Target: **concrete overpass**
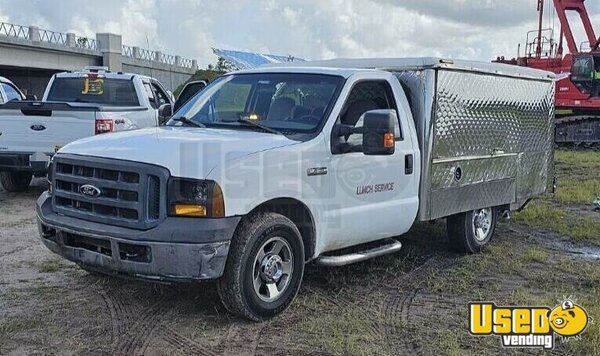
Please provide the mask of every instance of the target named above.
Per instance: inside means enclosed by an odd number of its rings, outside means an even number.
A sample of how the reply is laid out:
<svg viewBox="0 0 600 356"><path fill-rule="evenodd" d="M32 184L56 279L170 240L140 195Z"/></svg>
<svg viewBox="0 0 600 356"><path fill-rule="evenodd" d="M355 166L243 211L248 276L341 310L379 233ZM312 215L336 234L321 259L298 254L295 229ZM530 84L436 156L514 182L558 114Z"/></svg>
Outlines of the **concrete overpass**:
<svg viewBox="0 0 600 356"><path fill-rule="evenodd" d="M170 90L174 90L197 71L197 61L155 51L123 45L121 35L106 33L98 33L95 38L81 37L73 33L65 33L46 30L33 26L23 26L0 22L0 75L10 79L27 93L34 94L41 98L47 83L53 73L64 71L77 71L88 65L107 66L110 70L136 73L152 76L158 79Z"/></svg>

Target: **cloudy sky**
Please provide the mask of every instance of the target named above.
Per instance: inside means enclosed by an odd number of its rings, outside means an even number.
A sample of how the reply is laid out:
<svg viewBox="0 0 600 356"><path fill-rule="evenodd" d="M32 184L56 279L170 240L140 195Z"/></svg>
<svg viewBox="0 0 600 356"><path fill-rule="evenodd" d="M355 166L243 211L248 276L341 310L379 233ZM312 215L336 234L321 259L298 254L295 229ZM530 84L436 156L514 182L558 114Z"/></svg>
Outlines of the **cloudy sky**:
<svg viewBox="0 0 600 356"><path fill-rule="evenodd" d="M122 33L124 44L147 47L148 41L151 49L198 59L203 66L216 61L210 47L255 51L316 59L337 57L412 56L431 55L458 58L489 60L499 55L516 56L517 43L525 41L526 32L537 27L536 0L230 0L226 1L202 0L0 0L0 21L15 23L94 37L97 32ZM587 0L587 6L598 32L600 32L600 0ZM546 27L552 27L553 17L546 6ZM555 30L559 31L558 20L554 20Z"/></svg>

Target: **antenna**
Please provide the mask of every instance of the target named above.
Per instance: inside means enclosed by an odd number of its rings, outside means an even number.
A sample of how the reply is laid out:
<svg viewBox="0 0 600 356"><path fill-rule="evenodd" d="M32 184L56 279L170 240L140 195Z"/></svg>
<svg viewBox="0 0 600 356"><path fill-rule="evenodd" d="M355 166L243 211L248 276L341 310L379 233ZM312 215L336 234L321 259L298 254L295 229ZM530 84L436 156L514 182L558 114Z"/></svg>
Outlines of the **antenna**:
<svg viewBox="0 0 600 356"><path fill-rule="evenodd" d="M150 58L150 77L153 78L154 78L153 72L153 68L154 60L153 62L151 55ZM151 53L152 51L150 45L148 36L146 36L147 46L149 52ZM155 58L156 61L158 61L161 59L159 58Z"/></svg>

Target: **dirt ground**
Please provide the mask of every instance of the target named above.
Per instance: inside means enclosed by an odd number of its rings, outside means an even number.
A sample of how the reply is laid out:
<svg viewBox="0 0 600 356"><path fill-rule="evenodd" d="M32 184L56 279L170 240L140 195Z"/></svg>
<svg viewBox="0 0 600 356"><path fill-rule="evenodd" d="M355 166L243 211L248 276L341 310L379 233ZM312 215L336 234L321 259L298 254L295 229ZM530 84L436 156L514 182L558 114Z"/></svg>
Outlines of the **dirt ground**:
<svg viewBox="0 0 600 356"><path fill-rule="evenodd" d="M418 225L408 235L399 238L404 246L400 253L342 268L325 268L309 264L299 295L289 310L279 317L259 325L231 317L220 304L214 285L208 282L197 285L161 285L93 276L48 251L37 238L34 203L44 188L43 180L37 179L29 193L15 194L0 190L0 355L43 354L203 355L374 354L391 355L414 354L498 354L543 353L542 349L522 350L502 349L499 337L474 337L468 334L468 303L474 301L493 301L500 305L557 305L563 298L571 297L585 307L595 320L579 340L558 341L553 354L600 355L600 212L595 212L584 191L581 202L565 202L549 196L498 227L494 241L482 254L462 255L451 252L445 238L445 222ZM581 178L578 169L583 164L592 181L600 178L600 152L557 156L559 181L572 182ZM558 214L566 223L558 225L539 221L549 212Z"/></svg>

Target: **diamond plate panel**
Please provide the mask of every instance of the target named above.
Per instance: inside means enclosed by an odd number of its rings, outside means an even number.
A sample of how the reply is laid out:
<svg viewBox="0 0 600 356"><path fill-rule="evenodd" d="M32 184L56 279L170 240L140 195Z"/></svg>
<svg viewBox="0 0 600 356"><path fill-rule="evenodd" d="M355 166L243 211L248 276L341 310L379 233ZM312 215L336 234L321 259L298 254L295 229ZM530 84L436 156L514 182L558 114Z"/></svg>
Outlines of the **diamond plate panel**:
<svg viewBox="0 0 600 356"><path fill-rule="evenodd" d="M509 204L515 200L515 179L506 179L502 180L468 185L458 188L451 188L435 190L431 191L431 199L436 202L432 206L432 219L449 216L457 213L486 207Z"/></svg>
<svg viewBox="0 0 600 356"><path fill-rule="evenodd" d="M552 152L553 110L554 87L550 81L522 80L513 78L455 71L439 71L438 76L434 131L433 159L457 157L490 155L496 150L501 150L507 153L534 152Z"/></svg>
<svg viewBox="0 0 600 356"><path fill-rule="evenodd" d="M554 83L550 80L522 78L485 73L441 69L408 71L395 74L409 93L423 159L419 218L425 221L481 207L508 204L519 207L528 199L544 192L550 184L552 175L554 115ZM463 175L457 181L455 174L458 167Z"/></svg>
<svg viewBox="0 0 600 356"><path fill-rule="evenodd" d="M459 159L447 161L433 161L431 172L431 189L434 190L448 188L456 188L468 185L509 178L516 178L518 163L518 155L511 155L487 158L483 159ZM459 180L455 173L458 168L462 172Z"/></svg>

